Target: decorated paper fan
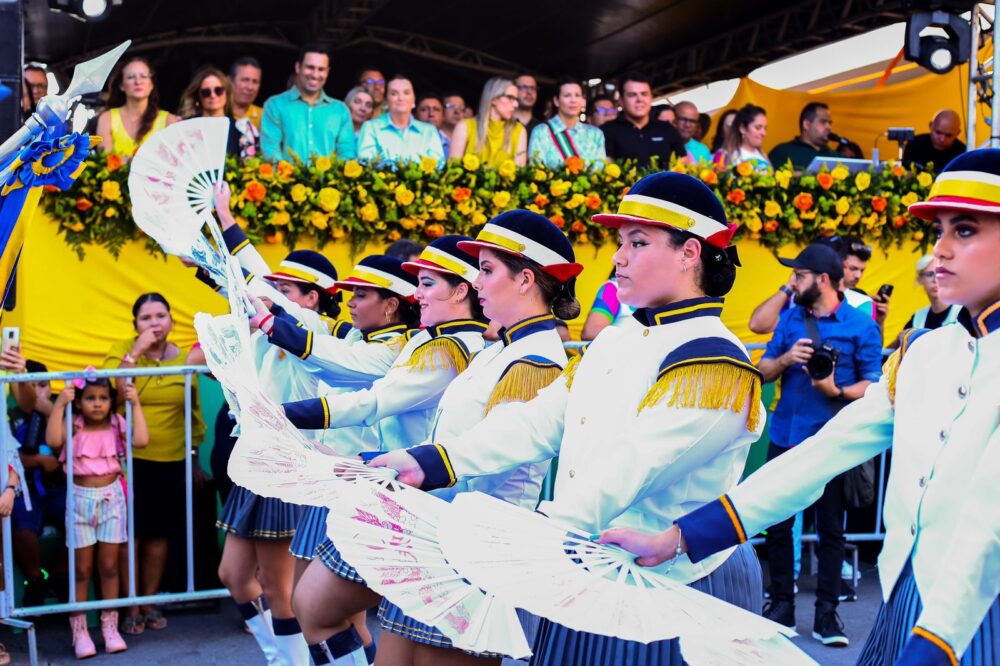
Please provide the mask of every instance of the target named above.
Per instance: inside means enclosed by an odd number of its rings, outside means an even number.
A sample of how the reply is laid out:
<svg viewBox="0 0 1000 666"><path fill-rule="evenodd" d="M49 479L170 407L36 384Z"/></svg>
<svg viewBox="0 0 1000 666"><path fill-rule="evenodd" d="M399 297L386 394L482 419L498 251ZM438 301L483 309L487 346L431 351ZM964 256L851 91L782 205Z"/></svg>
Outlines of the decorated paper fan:
<svg viewBox="0 0 1000 666"><path fill-rule="evenodd" d="M787 639L796 632L635 564L633 555L617 547L592 543L588 535L543 516L481 493L462 493L449 505L438 523L437 537L446 560L473 585L494 593L508 603L575 630L645 643L679 637L682 652L689 663L814 664Z"/></svg>
<svg viewBox="0 0 1000 666"><path fill-rule="evenodd" d="M250 348L251 343L246 320L234 315L212 316L200 312L195 318L195 325L207 364L224 388L227 401L237 416L240 434L229 461L229 473L234 482L262 496L275 497L291 503L325 506L336 495L337 487L362 479L397 488L394 472L385 468L372 468L355 459L339 457L335 452L319 443L311 441L289 422L281 405L274 402L261 390Z"/></svg>
<svg viewBox="0 0 1000 666"><path fill-rule="evenodd" d="M136 223L146 231L143 225L146 218L154 209L173 221L178 235L190 234L192 228L199 233L203 224L209 221L213 207L213 185L223 178L230 120L226 118L194 118L173 124L149 136L136 153L130 167L129 188Z"/></svg>
<svg viewBox="0 0 1000 666"><path fill-rule="evenodd" d="M495 653L517 658L527 658L531 653L514 608L468 584L445 559L437 542L437 531L442 512L447 511L448 503L427 493L407 487L394 492L370 483L360 482L345 489L331 505L327 523L327 532L346 561L357 569L370 588L397 605L406 614L422 623L437 627L459 648L479 653Z"/></svg>

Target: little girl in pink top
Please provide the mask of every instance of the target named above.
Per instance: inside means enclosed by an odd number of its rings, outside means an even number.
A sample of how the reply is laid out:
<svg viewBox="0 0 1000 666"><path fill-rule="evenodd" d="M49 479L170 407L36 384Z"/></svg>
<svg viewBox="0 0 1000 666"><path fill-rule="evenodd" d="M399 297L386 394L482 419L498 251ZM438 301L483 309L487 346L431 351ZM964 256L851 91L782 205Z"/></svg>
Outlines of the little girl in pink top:
<svg viewBox="0 0 1000 666"><path fill-rule="evenodd" d="M52 449L62 449L60 459L66 470L66 441L65 410L71 402L73 411L73 513L66 515L67 535L72 531L75 545L76 597L78 601L85 601L96 558L100 579L102 599L117 598L119 588L118 564L120 547L127 541L127 506L122 481L122 470L119 455L124 454L127 428L125 419L113 412L114 396L110 381L103 379L75 380L59 394L47 424L46 441ZM96 655L96 649L87 629L86 616L83 612L70 615L75 655L79 659ZM148 443L148 430L135 387L127 383L124 397L132 405L133 423L132 445L143 448ZM117 630L117 610L106 610L101 612L101 629L107 653L121 652L128 648Z"/></svg>

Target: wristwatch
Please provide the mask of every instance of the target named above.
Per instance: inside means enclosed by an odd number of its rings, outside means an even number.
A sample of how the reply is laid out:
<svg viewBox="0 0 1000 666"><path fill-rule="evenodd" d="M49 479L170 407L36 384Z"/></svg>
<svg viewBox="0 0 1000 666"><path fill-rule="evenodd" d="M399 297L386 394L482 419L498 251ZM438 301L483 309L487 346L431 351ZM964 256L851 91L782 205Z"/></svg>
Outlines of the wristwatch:
<svg viewBox="0 0 1000 666"><path fill-rule="evenodd" d="M16 484L8 484L5 489L9 489L13 491L15 496L16 497L20 496L21 492L20 486Z"/></svg>
<svg viewBox="0 0 1000 666"><path fill-rule="evenodd" d="M778 289L783 293L788 297L790 297L793 295L793 291L786 285L780 285L782 286Z"/></svg>
<svg viewBox="0 0 1000 666"><path fill-rule="evenodd" d="M837 399L843 401L845 400L845 395L844 388L841 386L837 386L838 390L838 394Z"/></svg>

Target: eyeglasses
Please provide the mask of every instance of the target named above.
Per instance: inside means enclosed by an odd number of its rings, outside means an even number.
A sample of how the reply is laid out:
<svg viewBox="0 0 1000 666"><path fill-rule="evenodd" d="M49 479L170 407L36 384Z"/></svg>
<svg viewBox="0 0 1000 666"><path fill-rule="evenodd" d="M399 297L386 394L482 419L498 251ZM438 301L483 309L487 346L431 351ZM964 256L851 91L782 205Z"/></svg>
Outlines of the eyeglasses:
<svg viewBox="0 0 1000 666"><path fill-rule="evenodd" d="M919 273L919 278L925 279L930 278L935 278L937 273L933 270L926 270Z"/></svg>
<svg viewBox="0 0 1000 666"><path fill-rule="evenodd" d="M529 92L527 91L536 92L537 90L537 85L525 84L520 84L516 87L522 91Z"/></svg>
<svg viewBox="0 0 1000 666"><path fill-rule="evenodd" d="M199 92L202 98L207 99L213 96L222 97L225 93L225 88L222 86L211 87L201 88Z"/></svg>
<svg viewBox="0 0 1000 666"><path fill-rule="evenodd" d="M870 255L874 249L871 245L867 245L861 242L851 242L850 247L851 251L855 253L866 253Z"/></svg>
<svg viewBox="0 0 1000 666"><path fill-rule="evenodd" d="M617 113L617 109L613 108L599 107L594 109L594 113L601 116L616 115Z"/></svg>
<svg viewBox="0 0 1000 666"><path fill-rule="evenodd" d="M517 103L518 99L516 95L506 94L501 94L503 95L499 95L496 99L506 99L509 101Z"/></svg>
<svg viewBox="0 0 1000 666"><path fill-rule="evenodd" d="M678 123L685 124L689 124L693 125L698 124L699 120L697 118L691 119L693 118L686 118L677 116L675 121Z"/></svg>
<svg viewBox="0 0 1000 666"><path fill-rule="evenodd" d="M447 103L445 105L445 109L461 111L465 110L465 104Z"/></svg>
<svg viewBox="0 0 1000 666"><path fill-rule="evenodd" d="M366 78L361 81L361 83L371 85L385 85L386 81L383 79Z"/></svg>
<svg viewBox="0 0 1000 666"><path fill-rule="evenodd" d="M153 77L150 73L146 72L139 72L135 73L132 73L124 76L124 80L132 82L139 81L149 80Z"/></svg>
<svg viewBox="0 0 1000 666"><path fill-rule="evenodd" d="M793 280L798 281L805 279L807 276L816 274L811 271L805 270L798 271L793 271Z"/></svg>

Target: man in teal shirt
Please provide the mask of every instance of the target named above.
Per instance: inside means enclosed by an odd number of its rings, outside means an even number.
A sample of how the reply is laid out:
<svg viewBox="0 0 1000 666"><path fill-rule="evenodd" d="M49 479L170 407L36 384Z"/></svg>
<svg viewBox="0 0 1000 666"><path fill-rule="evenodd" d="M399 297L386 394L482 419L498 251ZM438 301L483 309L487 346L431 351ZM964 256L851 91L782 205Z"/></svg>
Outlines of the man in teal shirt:
<svg viewBox="0 0 1000 666"><path fill-rule="evenodd" d="M315 156L336 156L344 160L356 157L355 138L349 110L345 104L328 96L323 89L329 73L329 56L325 48L318 44L307 44L301 49L298 61L295 65L295 82L290 89L268 99L264 104L261 128L261 146L264 158L270 160L284 159L308 161Z"/></svg>
<svg viewBox="0 0 1000 666"><path fill-rule="evenodd" d="M682 101L674 107L675 115L675 122L678 130L685 142L688 161L693 164L712 162L712 155L708 148L696 138L696 132L699 127L699 111L693 103L688 101Z"/></svg>

